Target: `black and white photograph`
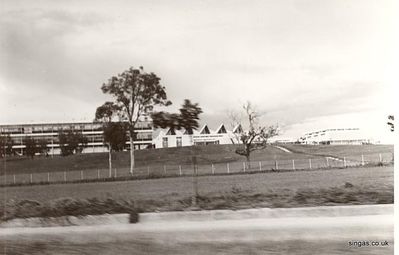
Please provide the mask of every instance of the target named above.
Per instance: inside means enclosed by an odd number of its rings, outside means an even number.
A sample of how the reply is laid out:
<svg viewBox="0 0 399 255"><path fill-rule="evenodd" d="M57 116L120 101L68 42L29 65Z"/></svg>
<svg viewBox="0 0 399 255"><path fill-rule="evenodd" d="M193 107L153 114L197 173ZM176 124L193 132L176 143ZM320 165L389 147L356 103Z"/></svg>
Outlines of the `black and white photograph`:
<svg viewBox="0 0 399 255"><path fill-rule="evenodd" d="M0 0L0 255L65 255L184 254L207 255L272 254L327 255L350 254L377 255L394 254L394 178L395 117L397 105L399 25L399 2L392 0L143 0Z"/></svg>

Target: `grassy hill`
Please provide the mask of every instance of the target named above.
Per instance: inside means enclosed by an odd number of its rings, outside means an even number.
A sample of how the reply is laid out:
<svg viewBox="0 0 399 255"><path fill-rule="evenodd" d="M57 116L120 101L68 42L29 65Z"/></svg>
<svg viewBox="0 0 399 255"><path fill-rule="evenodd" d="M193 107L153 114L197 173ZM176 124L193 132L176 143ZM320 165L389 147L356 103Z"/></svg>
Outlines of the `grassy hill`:
<svg viewBox="0 0 399 255"><path fill-rule="evenodd" d="M192 164L192 155L197 156L198 165L245 161L245 158L235 153L236 145L209 145L207 146L199 146L141 150L135 152L136 164L137 167L155 167L165 165L188 165ZM6 165L7 174L51 172L98 169L108 169L108 153L93 153L87 154L74 155L66 157L57 156L53 157L36 157L32 159L24 157L20 157L8 158ZM393 152L393 146L372 145L356 146L351 146L347 145L343 146L301 145L283 145L294 153L288 153L269 145L266 149L253 152L250 159L256 161L260 160L264 161L283 160L314 158L325 156L334 156L338 157L352 155L357 155L369 153L389 153ZM128 168L130 164L130 159L129 152L115 152L113 155L113 167L118 169L123 168ZM3 162L0 166L0 174L5 174Z"/></svg>
<svg viewBox="0 0 399 255"><path fill-rule="evenodd" d="M281 147L283 147L293 152L297 153L301 153L313 155L330 156L336 157L353 156L376 154L382 153L383 154L390 154L394 152L394 145L309 145L289 144L285 144Z"/></svg>
<svg viewBox="0 0 399 255"><path fill-rule="evenodd" d="M192 164L192 155L197 156L197 164L222 163L244 161L245 158L235 153L236 145L209 145L207 146L199 146L172 148L155 149L139 150L135 152L136 166L139 167L145 166L180 165L187 165ZM7 174L65 171L96 169L106 169L108 166L108 153L92 153L90 154L81 154L64 157L60 156L48 157L36 157L32 159L24 157L7 158ZM265 149L254 152L251 158L254 160L268 160L281 159L304 158L310 157L309 155L288 153L276 148L270 146ZM116 152L112 155L114 168L128 168L130 164L130 157L129 152ZM0 164L1 173L4 174L4 164Z"/></svg>

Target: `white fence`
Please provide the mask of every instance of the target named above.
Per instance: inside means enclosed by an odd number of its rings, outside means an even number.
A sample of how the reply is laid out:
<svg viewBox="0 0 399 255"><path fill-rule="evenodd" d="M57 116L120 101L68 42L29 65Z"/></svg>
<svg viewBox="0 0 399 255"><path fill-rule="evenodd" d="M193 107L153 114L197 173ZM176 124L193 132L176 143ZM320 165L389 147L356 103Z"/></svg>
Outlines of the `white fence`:
<svg viewBox="0 0 399 255"><path fill-rule="evenodd" d="M372 154L339 158L329 157L308 158L285 160L268 160L264 161L238 162L207 164L194 165L164 165L135 167L133 174L133 178L171 177L176 176L190 176L194 174L195 168L198 175L233 174L241 173L258 172L288 170L294 171L301 170L335 168L341 168L366 165L368 164L389 163L394 161L391 153L383 153L381 154ZM115 178L132 177L128 168L114 168L111 173L108 169L99 169L77 170L57 172L42 172L18 174L8 174L0 176L0 181L1 185L10 185L44 183L60 183L65 182L88 181L102 180Z"/></svg>

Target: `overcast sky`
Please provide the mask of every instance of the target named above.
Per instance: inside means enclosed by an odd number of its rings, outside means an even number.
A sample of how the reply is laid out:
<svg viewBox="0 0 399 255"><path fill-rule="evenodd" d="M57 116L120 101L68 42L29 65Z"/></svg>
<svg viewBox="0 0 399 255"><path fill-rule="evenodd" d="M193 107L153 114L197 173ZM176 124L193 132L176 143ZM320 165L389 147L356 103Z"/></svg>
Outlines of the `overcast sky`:
<svg viewBox="0 0 399 255"><path fill-rule="evenodd" d="M262 121L267 124L279 123L285 136L296 136L305 132L334 127L359 127L373 135L388 137L386 118L393 110L393 89L398 40L395 26L397 22L395 1L346 0L326 1L313 0L293 1L288 0L270 1L185 1L164 0L148 1L3 1L0 7L0 38L0 124L44 122L92 121L96 107L111 98L101 93L100 86L112 76L131 67L144 66L146 71L155 73L160 77L169 97L175 105L171 110L178 108L185 98L198 102L204 111L201 121L215 128L221 121L228 123L226 112L230 109L238 109L247 100L251 100L264 115Z"/></svg>

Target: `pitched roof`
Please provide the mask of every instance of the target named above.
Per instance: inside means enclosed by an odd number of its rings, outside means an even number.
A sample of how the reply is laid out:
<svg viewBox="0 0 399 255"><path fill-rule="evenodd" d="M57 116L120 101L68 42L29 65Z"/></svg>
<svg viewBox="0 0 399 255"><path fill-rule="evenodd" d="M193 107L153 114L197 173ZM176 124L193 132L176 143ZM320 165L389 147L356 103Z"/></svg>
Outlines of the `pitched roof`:
<svg viewBox="0 0 399 255"><path fill-rule="evenodd" d="M206 123L201 129L199 132L201 134L210 134L211 133Z"/></svg>
<svg viewBox="0 0 399 255"><path fill-rule="evenodd" d="M217 128L216 133L220 134L225 133L227 133L227 131L223 123Z"/></svg>

